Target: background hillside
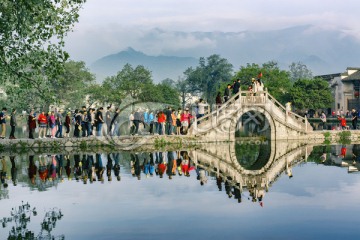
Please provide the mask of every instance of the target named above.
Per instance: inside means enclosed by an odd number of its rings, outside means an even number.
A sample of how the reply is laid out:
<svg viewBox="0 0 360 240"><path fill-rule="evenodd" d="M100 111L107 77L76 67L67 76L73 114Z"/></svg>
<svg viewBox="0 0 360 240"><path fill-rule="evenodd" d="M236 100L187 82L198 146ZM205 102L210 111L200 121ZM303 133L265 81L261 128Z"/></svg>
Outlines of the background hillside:
<svg viewBox="0 0 360 240"><path fill-rule="evenodd" d="M234 66L234 71L249 63L256 63L260 64L272 60L277 61L283 69L287 69L291 63L300 61L305 64L312 70L314 75L342 72L348 67L360 67L360 40L344 30L332 30L315 27L308 25L270 31L216 32L174 32L157 29L153 29L143 35L140 42L134 41L132 47L137 49L128 48L123 51L102 57L93 63L90 68L97 76L100 81L106 76L113 75L122 68L124 64L129 63L135 66L140 64L152 71L154 80L158 82L166 78L171 78L175 80L181 75L188 66L197 66L199 57L207 57L213 54L219 54L230 61ZM143 46L154 46L154 51Z"/></svg>

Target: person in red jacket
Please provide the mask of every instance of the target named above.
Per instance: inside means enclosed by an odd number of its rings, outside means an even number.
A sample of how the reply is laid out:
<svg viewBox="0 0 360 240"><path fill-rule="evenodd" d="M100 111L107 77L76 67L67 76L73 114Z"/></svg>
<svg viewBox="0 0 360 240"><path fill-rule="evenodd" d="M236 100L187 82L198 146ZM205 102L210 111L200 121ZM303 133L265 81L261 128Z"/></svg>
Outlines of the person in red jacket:
<svg viewBox="0 0 360 240"><path fill-rule="evenodd" d="M47 123L47 118L44 111L42 111L42 113L38 116L39 130L39 138L41 139L43 134L43 138L46 138L46 131L47 125L48 121Z"/></svg>
<svg viewBox="0 0 360 240"><path fill-rule="evenodd" d="M340 125L343 131L344 130L345 130L347 125L345 117L343 115L341 116L342 117L338 116L338 120L340 121Z"/></svg>
<svg viewBox="0 0 360 240"><path fill-rule="evenodd" d="M159 127L159 134L161 135L165 134L165 126L166 116L163 111L160 111L158 114L158 122L160 126Z"/></svg>

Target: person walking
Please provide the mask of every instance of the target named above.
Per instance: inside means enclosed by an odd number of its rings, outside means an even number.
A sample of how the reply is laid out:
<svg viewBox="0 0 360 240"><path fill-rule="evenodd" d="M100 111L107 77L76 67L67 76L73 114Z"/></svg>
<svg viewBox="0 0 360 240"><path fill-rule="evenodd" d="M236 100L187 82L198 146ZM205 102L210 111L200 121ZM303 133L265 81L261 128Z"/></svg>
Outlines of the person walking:
<svg viewBox="0 0 360 240"><path fill-rule="evenodd" d="M33 136L34 130L36 127L36 118L34 114L34 112L35 111L31 110L29 115L28 117L28 121L29 137L30 139L34 139L34 134Z"/></svg>
<svg viewBox="0 0 360 240"><path fill-rule="evenodd" d="M42 111L41 115L40 113L38 117L39 129L39 138L41 139L43 135L43 138L46 138L47 119L46 114L45 116L45 111Z"/></svg>
<svg viewBox="0 0 360 240"><path fill-rule="evenodd" d="M71 112L68 112L65 118L65 122L64 123L66 129L65 136L65 137L69 137L70 135L70 128L71 122L70 115L71 117Z"/></svg>
<svg viewBox="0 0 360 240"><path fill-rule="evenodd" d="M57 131L55 135L56 138L63 138L62 131L63 121L63 117L62 115L63 111L61 108L56 114L56 119Z"/></svg>
<svg viewBox="0 0 360 240"><path fill-rule="evenodd" d="M16 109L13 109L11 113L10 122L11 130L10 134L9 139L16 139L14 135L15 133L15 129L17 124L16 117Z"/></svg>
<svg viewBox="0 0 360 240"><path fill-rule="evenodd" d="M358 114L356 110L354 109L353 108L351 113L352 117L352 126L354 130L357 129Z"/></svg>
<svg viewBox="0 0 360 240"><path fill-rule="evenodd" d="M118 108L116 108L115 113L111 121L110 126L110 132L112 136L117 136L121 135L119 133L119 127L120 125L118 121L118 117L120 113L120 109Z"/></svg>
<svg viewBox="0 0 360 240"><path fill-rule="evenodd" d="M0 113L0 121L1 127L2 129L0 138L3 139L5 138L6 132L6 120L7 114L6 116L7 108L3 108L1 112Z"/></svg>
<svg viewBox="0 0 360 240"><path fill-rule="evenodd" d="M230 90L231 86L232 85L228 84L224 92L224 102L227 102L229 100L230 96Z"/></svg>
<svg viewBox="0 0 360 240"><path fill-rule="evenodd" d="M172 111L171 107L168 107L164 112L166 116L166 135L171 135L172 133L173 127L171 126L173 126L172 122L172 118L171 113L172 115Z"/></svg>
<svg viewBox="0 0 360 240"><path fill-rule="evenodd" d="M222 101L221 94L219 91L218 93L215 100L216 106L218 108L220 108L222 104Z"/></svg>
<svg viewBox="0 0 360 240"><path fill-rule="evenodd" d="M102 127L104 122L103 117L103 113L102 115L103 109L103 107L100 107L97 112L95 117L96 123L97 136L101 136L102 134Z"/></svg>
<svg viewBox="0 0 360 240"><path fill-rule="evenodd" d="M51 130L50 131L51 138L55 138L56 130L57 132L56 123L56 119L54 111L51 111L49 118L49 125Z"/></svg>

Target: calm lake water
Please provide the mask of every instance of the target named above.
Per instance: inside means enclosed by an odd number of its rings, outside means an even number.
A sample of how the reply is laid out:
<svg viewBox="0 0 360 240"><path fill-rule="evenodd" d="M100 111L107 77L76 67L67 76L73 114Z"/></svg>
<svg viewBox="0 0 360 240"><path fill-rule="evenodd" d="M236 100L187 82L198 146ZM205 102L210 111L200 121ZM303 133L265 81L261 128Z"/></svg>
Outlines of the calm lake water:
<svg viewBox="0 0 360 240"><path fill-rule="evenodd" d="M317 239L359 239L358 231L360 208L360 176L357 171L360 165L360 145L338 145L308 146L286 143L274 146L272 142L258 143L254 142L229 145L206 145L195 150L145 153L141 152L61 154L61 153L32 156L4 156L0 164L7 188L1 185L0 192L0 239L6 239L11 235L12 228L18 226L14 234L30 232L36 237L45 236L52 236L58 239ZM18 219L11 215L12 209L26 203L30 204L29 210L22 210L29 219ZM36 208L36 215L33 214L32 208Z"/></svg>

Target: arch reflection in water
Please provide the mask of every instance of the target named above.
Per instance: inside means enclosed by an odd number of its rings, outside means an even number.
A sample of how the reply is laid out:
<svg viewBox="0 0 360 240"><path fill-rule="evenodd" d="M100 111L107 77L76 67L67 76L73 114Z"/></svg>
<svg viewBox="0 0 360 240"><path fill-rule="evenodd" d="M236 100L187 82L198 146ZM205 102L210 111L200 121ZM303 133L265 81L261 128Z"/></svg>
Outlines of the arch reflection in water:
<svg viewBox="0 0 360 240"><path fill-rule="evenodd" d="M244 190L248 190L250 199L254 202L259 202L261 205L265 194L269 188L278 178L284 171L290 178L293 176L291 167L305 160L313 148L310 146L304 146L300 143L293 143L269 141L259 145L250 145L247 143L232 143L225 147L222 145L204 145L199 149L192 152L195 165L201 166L216 176L218 188L222 191L222 184L224 184L226 194L231 198L233 195L240 203L244 194ZM248 152L243 152L244 149L252 149ZM245 159L248 157L252 158L249 160Z"/></svg>

